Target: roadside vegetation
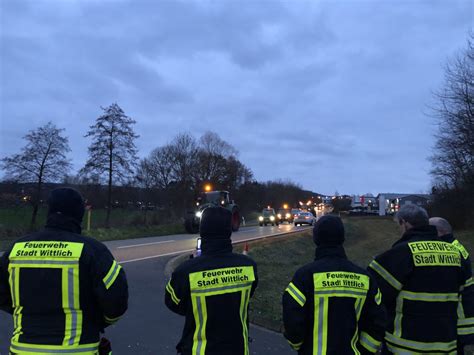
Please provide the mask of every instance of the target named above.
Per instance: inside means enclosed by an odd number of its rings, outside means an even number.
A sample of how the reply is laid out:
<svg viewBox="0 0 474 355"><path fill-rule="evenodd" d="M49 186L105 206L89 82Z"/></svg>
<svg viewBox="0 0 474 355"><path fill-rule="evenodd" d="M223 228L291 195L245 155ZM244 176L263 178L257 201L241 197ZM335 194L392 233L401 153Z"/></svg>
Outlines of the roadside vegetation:
<svg viewBox="0 0 474 355"><path fill-rule="evenodd" d="M259 285L250 305L250 322L275 331L282 332L281 305L281 296L296 270L305 264L311 262L314 258L315 245L312 240L312 230L300 234L249 243L250 250L249 255L258 263ZM390 218L364 217L349 217L344 219L346 234L345 248L349 259L365 269L374 256L388 249L399 238L400 234L398 227ZM455 234L464 245L469 250L474 251L474 230L465 230Z"/></svg>
<svg viewBox="0 0 474 355"><path fill-rule="evenodd" d="M144 211L120 209L114 210L111 216L110 223L111 227L107 229L105 223L106 211L101 209L91 211L91 228L88 232L86 229L87 221L87 211L84 217L83 226L83 234L91 236L101 241L125 239L185 233L184 228L181 221L171 219L157 211L147 211L147 224L144 223ZM31 215L31 208L25 207L18 207L16 208L0 208L0 251L5 249L12 241L24 235L30 231L29 222ZM40 229L45 224L46 220L47 208L40 208L37 217L37 224Z"/></svg>

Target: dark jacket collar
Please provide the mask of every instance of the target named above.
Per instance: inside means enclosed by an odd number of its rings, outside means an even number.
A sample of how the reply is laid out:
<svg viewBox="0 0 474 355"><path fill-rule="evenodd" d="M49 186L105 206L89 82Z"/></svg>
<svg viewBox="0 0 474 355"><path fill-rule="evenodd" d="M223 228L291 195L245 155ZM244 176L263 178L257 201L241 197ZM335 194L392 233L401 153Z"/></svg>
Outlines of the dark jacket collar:
<svg viewBox="0 0 474 355"><path fill-rule="evenodd" d="M415 239L419 239L434 240L438 239L436 227L429 225L424 225L426 226L414 227L405 232L401 238L393 244L392 248L393 247L399 244L410 241Z"/></svg>
<svg viewBox="0 0 474 355"><path fill-rule="evenodd" d="M451 243L455 241L455 238L453 234L452 233L448 233L448 234L443 235L439 238L443 241L446 242Z"/></svg>
<svg viewBox="0 0 474 355"><path fill-rule="evenodd" d="M316 248L315 253L315 260L316 260L327 257L337 257L347 259L343 246L339 246L320 246Z"/></svg>
<svg viewBox="0 0 474 355"><path fill-rule="evenodd" d="M232 247L232 243L230 238L227 238L223 239L202 239L201 242L201 247L202 255L213 255L225 253L231 253L233 248Z"/></svg>
<svg viewBox="0 0 474 355"><path fill-rule="evenodd" d="M81 227L80 223L76 220L68 216L63 215L59 213L56 213L48 215L47 222L45 228L48 229L56 229L63 230L78 234L81 234Z"/></svg>

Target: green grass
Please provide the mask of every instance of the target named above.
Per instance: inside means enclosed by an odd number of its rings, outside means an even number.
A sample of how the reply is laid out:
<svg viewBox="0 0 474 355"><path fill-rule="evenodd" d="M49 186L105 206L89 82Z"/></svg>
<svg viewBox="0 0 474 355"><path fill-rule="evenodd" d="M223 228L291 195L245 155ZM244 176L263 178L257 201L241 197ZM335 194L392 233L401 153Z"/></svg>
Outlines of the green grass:
<svg viewBox="0 0 474 355"><path fill-rule="evenodd" d="M144 213L141 211L121 209L113 209L111 215L111 224L112 228L108 229L104 228L106 210L92 210L91 215L91 230L87 232L84 229L84 234L91 236L102 241L124 239L185 233L184 228L180 222L166 222L164 218L157 212L148 210L147 217L149 224L144 226ZM32 208L25 206L26 207L8 208L0 208L0 250L4 250L14 240L30 232L29 226L31 218ZM41 208L38 213L37 225L39 230L45 224L47 211L46 208ZM87 214L84 218L83 227L85 227L87 219Z"/></svg>
<svg viewBox="0 0 474 355"><path fill-rule="evenodd" d="M22 206L24 207L8 208L0 208L0 228L28 228L31 220L32 208L28 206ZM118 227L132 225L138 225L144 222L144 211L121 209L113 209L111 212L110 223L112 227ZM93 229L105 227L106 209L93 209L91 212L91 228ZM44 225L46 221L47 209L43 207L39 209L37 219L37 225L40 226ZM152 211L148 211L147 216L148 221L152 224L160 222L161 217L159 212ZM87 211L84 220L84 224L87 218Z"/></svg>
<svg viewBox="0 0 474 355"><path fill-rule="evenodd" d="M281 308L281 296L296 270L302 266L313 261L315 246L312 240L311 231L300 234L250 243L250 256L258 263L259 285L250 305L249 315L251 322L276 331L282 331ZM400 238L400 231L397 225L389 218L365 217L350 217L344 219L346 235L345 249L349 259L365 269L374 256L390 248L393 243ZM468 250L474 251L474 231L462 231L456 234Z"/></svg>

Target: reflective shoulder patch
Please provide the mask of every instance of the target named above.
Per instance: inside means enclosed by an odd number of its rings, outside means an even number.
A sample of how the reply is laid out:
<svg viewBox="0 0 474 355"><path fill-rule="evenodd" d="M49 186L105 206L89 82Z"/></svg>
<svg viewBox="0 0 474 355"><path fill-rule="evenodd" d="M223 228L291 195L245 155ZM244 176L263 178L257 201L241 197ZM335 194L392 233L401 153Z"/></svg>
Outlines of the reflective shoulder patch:
<svg viewBox="0 0 474 355"><path fill-rule="evenodd" d="M313 274L313 278L315 294L333 296L345 296L365 297L369 288L369 276L352 272L340 271L335 271L331 272L322 272Z"/></svg>
<svg viewBox="0 0 474 355"><path fill-rule="evenodd" d="M190 290L196 293L204 292L206 293L213 292L217 294L222 293L233 292L234 290L239 288L250 287L255 278L253 266L234 266L236 267L221 268L219 269L205 270L189 274Z"/></svg>
<svg viewBox="0 0 474 355"><path fill-rule="evenodd" d="M417 242L410 242L408 245L412 254L413 260L415 267L447 266L461 266L461 256L458 248L453 245L452 244L440 241L419 241Z"/></svg>
<svg viewBox="0 0 474 355"><path fill-rule="evenodd" d="M13 248L9 256L10 260L28 259L30 260L53 259L71 259L76 260L80 258L84 244L82 243L59 241L31 241L27 242L16 243Z"/></svg>
<svg viewBox="0 0 474 355"><path fill-rule="evenodd" d="M285 290L291 296L292 296L295 301L302 307L304 306L306 302L306 298L304 294L299 290L293 282L290 282L288 286Z"/></svg>
<svg viewBox="0 0 474 355"><path fill-rule="evenodd" d="M453 241L452 244L453 245L457 248L465 260L466 259L469 257L469 253L468 252L462 244L457 240L457 239Z"/></svg>
<svg viewBox="0 0 474 355"><path fill-rule="evenodd" d="M104 278L103 277L103 282L107 290L111 287L117 278L119 274L122 267L114 260L113 260L112 264L108 272Z"/></svg>

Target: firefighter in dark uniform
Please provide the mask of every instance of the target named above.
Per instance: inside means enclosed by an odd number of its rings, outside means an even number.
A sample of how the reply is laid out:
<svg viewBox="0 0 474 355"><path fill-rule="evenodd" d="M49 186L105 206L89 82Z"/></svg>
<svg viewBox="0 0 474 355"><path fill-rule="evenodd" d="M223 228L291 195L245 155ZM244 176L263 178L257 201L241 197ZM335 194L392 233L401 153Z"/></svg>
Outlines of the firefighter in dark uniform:
<svg viewBox="0 0 474 355"><path fill-rule="evenodd" d="M464 346L474 344L474 284L472 276L465 285L461 293L460 302L458 306L458 354L463 354ZM438 217L429 218L429 224L436 227L439 238L443 241L452 244L458 248L462 256L462 267L464 268L467 275L472 275L472 268L469 253L463 245L454 237L452 227L446 219Z"/></svg>
<svg viewBox="0 0 474 355"><path fill-rule="evenodd" d="M374 279L365 270L348 261L343 247L344 237L344 225L339 217L327 215L320 218L313 229L313 239L317 246L314 261L297 270L283 295L283 318L285 330L284 335L292 348L302 355L318 355L327 354L336 355L377 353L384 335L386 315L381 300L381 294Z"/></svg>
<svg viewBox="0 0 474 355"><path fill-rule="evenodd" d="M200 229L202 256L186 261L175 270L166 286L165 303L170 310L185 317L185 323L181 339L177 346L178 353L185 355L248 355L248 310L249 300L256 288L258 280L255 261L244 255L232 253L231 236L232 232L231 221L231 212L221 207L208 207L203 211L201 220Z"/></svg>
<svg viewBox="0 0 474 355"><path fill-rule="evenodd" d="M388 313L388 327L385 337L385 353L404 354L415 353L457 354L457 311L460 293L472 276L462 267L462 257L458 249L450 243L439 240L436 228L429 225L427 212L422 208L413 204L407 204L400 209L395 218L402 230L402 237L386 252L376 257L369 265L369 270L377 279Z"/></svg>
<svg viewBox="0 0 474 355"><path fill-rule="evenodd" d="M80 193L68 187L52 190L48 200L48 215L45 229L19 239L5 252L0 260L0 308L13 315L14 329L10 348L11 354L57 354L94 355L99 354L100 332L109 325L115 323L127 310L128 290L125 274L106 247L101 243L89 237L81 236L81 223L84 213L84 203ZM111 349L104 349L104 353L108 353Z"/></svg>

